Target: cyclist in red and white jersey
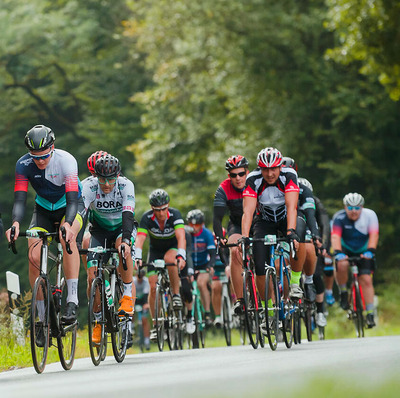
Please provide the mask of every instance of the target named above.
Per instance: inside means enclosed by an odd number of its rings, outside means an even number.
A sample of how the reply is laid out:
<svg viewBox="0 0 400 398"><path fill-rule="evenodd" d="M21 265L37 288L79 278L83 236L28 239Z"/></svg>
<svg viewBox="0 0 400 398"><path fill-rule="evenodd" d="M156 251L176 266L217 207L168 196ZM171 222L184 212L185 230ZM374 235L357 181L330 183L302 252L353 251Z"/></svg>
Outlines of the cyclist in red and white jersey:
<svg viewBox="0 0 400 398"><path fill-rule="evenodd" d="M295 299L302 299L303 293L299 284L305 257L304 245L300 245L300 242L304 242L305 222L303 218L297 216L297 206L299 195L299 187L297 181L297 173L293 168L282 168L282 155L276 148L268 147L259 152L257 159L258 168L248 174L245 189L243 193L243 206L242 233L243 237L249 237L250 229L253 222L253 216L256 210L256 215L254 219L254 238L262 238L268 234L281 235L293 243L297 251L297 260L291 258L292 275L289 296ZM268 255L264 242L255 242L253 246L253 253L256 270L256 283L260 294L264 299L265 291L265 264Z"/></svg>
<svg viewBox="0 0 400 398"><path fill-rule="evenodd" d="M56 223L65 228L66 239L59 238L64 250L63 265L67 283L68 292L66 309L62 319L66 323L72 323L76 321L78 305L78 293L79 255L76 243L76 237L82 227L85 212L81 194L77 163L74 157L66 151L55 149L54 143L55 139L54 133L50 128L43 125L36 125L26 133L25 144L29 152L17 161L15 177L14 202L12 217L13 221L12 225L15 229L14 241L19 237L20 225L24 216L29 182L36 192L35 205L33 214L29 229L37 229L54 232ZM29 279L32 287L39 273L38 264L40 264L40 249L39 240L31 238L28 240L29 250ZM70 244L72 255L66 252L65 241ZM11 228L6 231L7 238L10 242Z"/></svg>

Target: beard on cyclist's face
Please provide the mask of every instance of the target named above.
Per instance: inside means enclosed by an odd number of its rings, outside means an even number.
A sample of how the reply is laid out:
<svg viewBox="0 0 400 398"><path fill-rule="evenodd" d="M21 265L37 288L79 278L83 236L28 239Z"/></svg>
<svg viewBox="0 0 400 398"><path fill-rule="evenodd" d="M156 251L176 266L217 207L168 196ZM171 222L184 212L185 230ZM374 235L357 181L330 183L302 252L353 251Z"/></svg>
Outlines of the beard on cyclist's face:
<svg viewBox="0 0 400 398"><path fill-rule="evenodd" d="M277 167L265 168L262 167L261 170L262 175L265 181L270 185L272 185L276 183L279 177L280 173L282 167L280 166Z"/></svg>
<svg viewBox="0 0 400 398"><path fill-rule="evenodd" d="M360 206L359 205L359 209L353 209L349 210L347 206L345 206L345 209L347 217L352 221L357 221L359 218L361 214L362 207Z"/></svg>

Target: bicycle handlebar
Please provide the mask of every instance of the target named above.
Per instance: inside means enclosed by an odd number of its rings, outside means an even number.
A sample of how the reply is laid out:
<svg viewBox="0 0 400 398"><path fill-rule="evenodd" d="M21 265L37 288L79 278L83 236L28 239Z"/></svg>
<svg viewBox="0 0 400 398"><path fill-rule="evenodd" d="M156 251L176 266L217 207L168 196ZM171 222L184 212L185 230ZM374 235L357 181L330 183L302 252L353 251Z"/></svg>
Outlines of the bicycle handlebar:
<svg viewBox="0 0 400 398"><path fill-rule="evenodd" d="M85 249L79 249L79 254L83 255L87 255L90 252L98 254L113 253L119 253L118 249L114 248L105 248L101 246L96 246L96 247ZM124 246L122 246L121 249L121 255L123 268L126 272L127 267L126 260L124 254Z"/></svg>
<svg viewBox="0 0 400 398"><path fill-rule="evenodd" d="M70 247L70 243L66 241L66 231L64 226L63 225L60 229L61 231L62 237L65 242L66 246L66 249L67 253L71 255L72 253L72 251Z"/></svg>

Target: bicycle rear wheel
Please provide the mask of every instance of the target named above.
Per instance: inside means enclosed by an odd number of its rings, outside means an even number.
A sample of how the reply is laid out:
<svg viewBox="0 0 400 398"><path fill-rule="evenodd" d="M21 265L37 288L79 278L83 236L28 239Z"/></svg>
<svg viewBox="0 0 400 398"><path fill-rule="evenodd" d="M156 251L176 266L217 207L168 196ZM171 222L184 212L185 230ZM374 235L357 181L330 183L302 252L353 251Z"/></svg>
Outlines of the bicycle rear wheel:
<svg viewBox="0 0 400 398"><path fill-rule="evenodd" d="M166 315L166 319L165 324L167 339L168 346L170 350L175 350L176 343L175 340L174 319L175 316L174 313L172 302L172 298L171 294L167 294Z"/></svg>
<svg viewBox="0 0 400 398"><path fill-rule="evenodd" d="M254 349L257 349L258 345L259 329L258 316L258 312L256 308L256 296L254 280L252 275L250 271L245 271L243 275L243 289L244 299L245 313L246 325L249 337L250 342Z"/></svg>
<svg viewBox="0 0 400 398"><path fill-rule="evenodd" d="M278 341L279 325L279 309L276 304L279 298L278 293L277 287L276 274L273 269L268 268L266 273L265 290L265 323L267 334L268 341L271 349L276 350ZM272 300L272 304L271 306L268 304L269 300Z"/></svg>
<svg viewBox="0 0 400 398"><path fill-rule="evenodd" d="M312 307L311 303L305 303L305 315L304 320L306 329L307 339L310 343L312 340Z"/></svg>
<svg viewBox="0 0 400 398"><path fill-rule="evenodd" d="M193 302L193 308L195 327L196 327L195 331L192 335L192 347L195 349L200 348L200 343L204 347L202 335L202 323L201 314L199 314L200 311L198 298L196 297Z"/></svg>
<svg viewBox="0 0 400 398"><path fill-rule="evenodd" d="M293 315L293 324L294 322L293 329L293 340L295 344L301 344L301 308L298 306L295 311ZM300 302L299 303L301 306Z"/></svg>
<svg viewBox="0 0 400 398"><path fill-rule="evenodd" d="M364 328L363 307L363 303L361 297L360 288L358 284L359 283L355 283L352 288L353 296L352 304L354 305L354 314L353 318L357 336L359 338L364 337Z"/></svg>
<svg viewBox="0 0 400 398"><path fill-rule="evenodd" d="M88 328L89 348L91 359L94 365L98 366L105 354L107 341L105 330L105 325L104 300L105 300L102 282L101 278L95 278L92 283L89 300L88 321ZM101 337L99 341L93 342L94 334Z"/></svg>
<svg viewBox="0 0 400 398"><path fill-rule="evenodd" d="M60 361L62 365L65 370L70 370L73 364L75 355L77 328L78 324L77 320L73 325L63 325L61 322L61 312L63 311L58 311L57 318L58 316L58 323L60 326L60 333L57 337L58 350ZM61 303L66 304L67 295L67 291L65 281L63 277L61 284Z"/></svg>
<svg viewBox="0 0 400 398"><path fill-rule="evenodd" d="M114 357L117 362L120 363L124 360L126 354L128 338L128 328L131 324L130 321L131 317L125 315L123 316L119 316L117 306L123 296L122 281L118 279L118 275L115 284L115 291L113 299L114 305L110 310L110 314L113 318L115 324L116 330L111 331L111 340Z"/></svg>
<svg viewBox="0 0 400 398"><path fill-rule="evenodd" d="M223 328L226 342L227 346L231 346L231 335L230 306L228 300L229 300L227 296L223 297Z"/></svg>
<svg viewBox="0 0 400 398"><path fill-rule="evenodd" d="M166 316L164 304L164 292L159 285L156 289L155 308L155 324L157 336L157 343L159 351L163 351L164 346L164 342L165 324Z"/></svg>
<svg viewBox="0 0 400 398"><path fill-rule="evenodd" d="M36 279L32 295L31 307L30 330L30 336L32 359L34 367L37 373L42 373L45 367L50 340L49 333L50 326L49 317L49 294L47 281L44 277L40 276Z"/></svg>

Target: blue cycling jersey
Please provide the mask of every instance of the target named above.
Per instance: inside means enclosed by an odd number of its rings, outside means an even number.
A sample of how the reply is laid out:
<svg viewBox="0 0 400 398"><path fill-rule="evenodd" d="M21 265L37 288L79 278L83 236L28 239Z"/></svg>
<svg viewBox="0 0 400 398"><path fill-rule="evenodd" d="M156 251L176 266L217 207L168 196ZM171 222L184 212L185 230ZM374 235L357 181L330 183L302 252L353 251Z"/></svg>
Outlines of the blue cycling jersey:
<svg viewBox="0 0 400 398"><path fill-rule="evenodd" d="M203 227L199 232L195 234L191 234L192 242L192 257L194 268L207 264L210 260L209 250L216 249L213 234L207 228Z"/></svg>

